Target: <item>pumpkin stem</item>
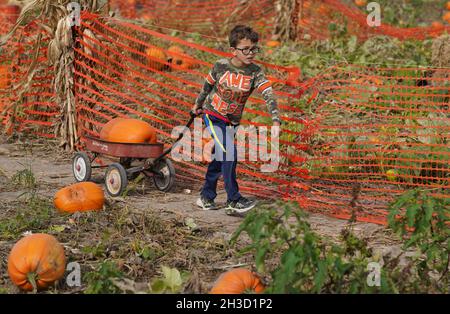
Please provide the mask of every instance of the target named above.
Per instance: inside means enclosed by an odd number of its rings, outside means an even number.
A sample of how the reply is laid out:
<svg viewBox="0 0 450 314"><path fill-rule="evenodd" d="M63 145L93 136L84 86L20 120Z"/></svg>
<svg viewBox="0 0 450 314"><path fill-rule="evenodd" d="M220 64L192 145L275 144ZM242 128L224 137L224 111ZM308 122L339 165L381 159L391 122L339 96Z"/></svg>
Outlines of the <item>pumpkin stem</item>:
<svg viewBox="0 0 450 314"><path fill-rule="evenodd" d="M33 289L33 293L36 293L37 291L37 285L36 281L37 277L37 274L33 272L31 272L27 274L27 278L28 282L32 285Z"/></svg>

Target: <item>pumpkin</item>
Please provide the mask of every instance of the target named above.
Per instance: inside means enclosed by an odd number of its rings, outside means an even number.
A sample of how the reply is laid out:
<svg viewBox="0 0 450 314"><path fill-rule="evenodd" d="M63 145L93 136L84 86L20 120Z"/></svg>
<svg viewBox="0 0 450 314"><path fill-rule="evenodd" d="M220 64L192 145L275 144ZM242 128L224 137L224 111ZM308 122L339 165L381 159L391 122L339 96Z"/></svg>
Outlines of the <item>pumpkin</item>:
<svg viewBox="0 0 450 314"><path fill-rule="evenodd" d="M15 24L20 14L21 9L20 6L16 5L0 5L0 17L5 17L5 21L9 22L7 23Z"/></svg>
<svg viewBox="0 0 450 314"><path fill-rule="evenodd" d="M22 290L28 291L45 289L61 278L64 274L66 265L66 261L63 246L59 243L55 237L47 234L32 234L26 236L17 242L13 247L8 258L8 273L12 282Z"/></svg>
<svg viewBox="0 0 450 314"><path fill-rule="evenodd" d="M449 0L446 4L446 9L449 10L450 10L450 2Z"/></svg>
<svg viewBox="0 0 450 314"><path fill-rule="evenodd" d="M9 87L10 81L10 67L6 65L2 65L4 66L0 66L0 89L6 89Z"/></svg>
<svg viewBox="0 0 450 314"><path fill-rule="evenodd" d="M367 2L367 0L355 0L354 3L359 7L365 6Z"/></svg>
<svg viewBox="0 0 450 314"><path fill-rule="evenodd" d="M148 143L155 144L157 141L156 132L154 128L150 126L147 122L138 119L126 118L115 118L106 123L103 127L100 133L100 138L106 141L114 142L127 143Z"/></svg>
<svg viewBox="0 0 450 314"><path fill-rule="evenodd" d="M145 53L147 57L148 66L153 69L160 71L161 71L165 68L166 56L163 50L159 48L153 47L155 48L148 48L145 52ZM157 61L160 60L162 61Z"/></svg>
<svg viewBox="0 0 450 314"><path fill-rule="evenodd" d="M450 11L448 12L446 12L443 17L443 20L447 22L448 23L450 23Z"/></svg>
<svg viewBox="0 0 450 314"><path fill-rule="evenodd" d="M247 269L242 268L238 268L229 271L221 275L210 292L210 294L241 294L247 292L252 292L259 293L263 292L265 288L257 275Z"/></svg>
<svg viewBox="0 0 450 314"><path fill-rule="evenodd" d="M185 51L180 47L178 46L172 46L167 49L168 53L167 53L172 65L176 65L182 68L183 69L191 69L196 67L198 65L193 61L195 60L183 52Z"/></svg>
<svg viewBox="0 0 450 314"><path fill-rule="evenodd" d="M437 30L441 30L445 27L444 26L441 22L435 21L434 20L431 25L433 29Z"/></svg>
<svg viewBox="0 0 450 314"><path fill-rule="evenodd" d="M104 194L102 188L98 185L92 182L81 182L66 187L61 189L55 194L54 199L54 204L56 208L63 212L72 213L79 211L83 211L98 210L102 209L104 204L105 199Z"/></svg>
<svg viewBox="0 0 450 314"><path fill-rule="evenodd" d="M266 42L266 46L271 48L275 48L280 46L281 45L280 41L274 40L270 40Z"/></svg>

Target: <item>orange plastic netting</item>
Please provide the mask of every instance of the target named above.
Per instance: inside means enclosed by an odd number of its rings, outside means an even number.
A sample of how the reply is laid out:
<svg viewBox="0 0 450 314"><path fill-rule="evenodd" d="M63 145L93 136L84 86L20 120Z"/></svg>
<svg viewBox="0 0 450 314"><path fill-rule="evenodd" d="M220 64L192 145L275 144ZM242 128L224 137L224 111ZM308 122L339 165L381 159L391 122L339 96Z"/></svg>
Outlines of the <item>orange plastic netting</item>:
<svg viewBox="0 0 450 314"><path fill-rule="evenodd" d="M111 9L120 12L122 16L132 19L138 18L151 21L155 25L163 27L215 35L223 35L227 30L226 22L250 24L260 31L272 32L276 13L276 0L158 0L116 0L110 2ZM340 0L297 0L300 6L298 22L300 31L298 39L303 39L306 34L313 38L324 39L331 37L330 23L341 25L346 24L348 32L363 40L374 35L384 35L402 39L424 39L428 37L435 37L450 31L450 25L438 23L423 27L406 28L396 27L383 23L378 27L369 27L367 21L367 12L353 4L347 4Z"/></svg>

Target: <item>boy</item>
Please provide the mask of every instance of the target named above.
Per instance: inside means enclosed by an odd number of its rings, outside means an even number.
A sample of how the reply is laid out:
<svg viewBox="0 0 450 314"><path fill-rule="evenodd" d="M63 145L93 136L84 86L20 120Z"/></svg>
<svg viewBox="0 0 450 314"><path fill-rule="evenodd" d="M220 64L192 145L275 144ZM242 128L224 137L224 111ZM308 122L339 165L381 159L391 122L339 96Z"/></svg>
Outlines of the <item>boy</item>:
<svg viewBox="0 0 450 314"><path fill-rule="evenodd" d="M227 194L226 213L232 215L243 214L255 206L255 202L247 199L240 194L236 176L237 153L234 143L234 134L239 124L245 104L251 93L256 89L261 92L271 115L274 126L279 126L280 122L277 104L273 96L271 84L265 77L264 73L260 67L252 62L260 49L257 45L260 36L248 26L238 25L231 32L229 38L230 48L233 55L232 59L222 59L216 62L208 75L201 92L197 98L193 110L195 114L203 113L204 121L215 143L213 151L213 159L208 167L204 185L196 205L205 210L219 209L215 204L217 181L222 173Z"/></svg>

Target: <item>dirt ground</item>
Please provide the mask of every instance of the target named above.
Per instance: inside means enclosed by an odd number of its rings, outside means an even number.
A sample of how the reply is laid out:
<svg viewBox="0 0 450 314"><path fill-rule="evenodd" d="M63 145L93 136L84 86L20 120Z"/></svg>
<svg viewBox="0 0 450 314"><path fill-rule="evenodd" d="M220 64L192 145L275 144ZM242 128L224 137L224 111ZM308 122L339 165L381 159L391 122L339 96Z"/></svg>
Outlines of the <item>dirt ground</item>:
<svg viewBox="0 0 450 314"><path fill-rule="evenodd" d="M227 241L242 221L242 218L227 216L223 210L205 212L194 206L201 185L187 186L178 180L170 193L159 192L148 179L142 183L136 184L126 197L112 199L108 197L105 210L95 213L75 214L70 216L58 214L55 209L48 210L40 218L42 223L28 223L34 233L44 230L51 230L66 249L66 253L71 261L80 261L83 270L90 271L103 260L114 260L126 270L127 278L134 278L136 286L146 284L158 271L157 265L165 264L191 273L188 291L196 293L207 292L218 275L226 269L240 265L252 265L251 256L235 254L235 249L228 246ZM0 222L6 224L20 213L26 212L27 201L20 201L28 189L11 185L11 179L19 171L29 167L34 175L39 196L51 208L54 194L60 188L75 183L71 169L71 154L59 150L47 142L28 141L9 143L0 138ZM366 223L356 223L354 227L356 234L367 239L370 246L381 253L398 249L399 245L393 241L385 227ZM6 270L8 253L17 240L18 234L2 232L0 236L0 292L7 293L18 291L10 282ZM321 235L336 239L347 222L318 214L310 214L309 219L312 228ZM149 246L156 256L139 255L137 247ZM76 288L63 287L60 292L67 293L82 292L85 286ZM220 191L218 198L218 202L225 202L225 191ZM102 172L93 172L94 177L101 181ZM117 221L124 221L118 227Z"/></svg>

